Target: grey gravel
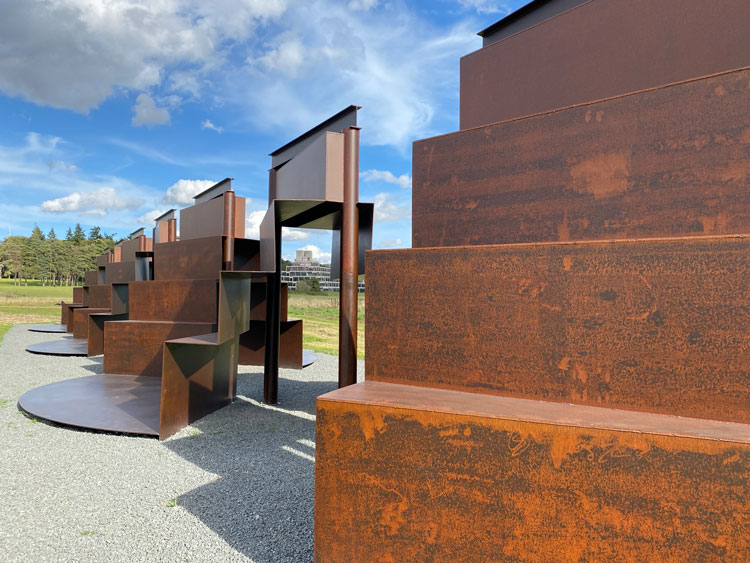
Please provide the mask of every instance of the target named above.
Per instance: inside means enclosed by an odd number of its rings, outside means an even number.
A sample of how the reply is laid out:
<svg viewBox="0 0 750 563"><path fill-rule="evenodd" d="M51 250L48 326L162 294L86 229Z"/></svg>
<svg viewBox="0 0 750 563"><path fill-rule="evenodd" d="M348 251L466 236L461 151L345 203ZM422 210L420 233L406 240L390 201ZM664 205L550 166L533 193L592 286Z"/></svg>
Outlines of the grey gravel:
<svg viewBox="0 0 750 563"><path fill-rule="evenodd" d="M303 370L281 370L278 406L262 406L262 367L240 367L238 398L233 404L207 416L165 442L149 438L77 430L29 418L17 408L18 398L27 390L43 384L101 372L101 358L58 358L25 353L27 344L63 337L26 331L26 325L14 325L0 344L0 561L171 561L190 562L257 561L312 561L314 484L315 397L336 388L337 358L320 354L318 362ZM359 361L360 381L364 365Z"/></svg>

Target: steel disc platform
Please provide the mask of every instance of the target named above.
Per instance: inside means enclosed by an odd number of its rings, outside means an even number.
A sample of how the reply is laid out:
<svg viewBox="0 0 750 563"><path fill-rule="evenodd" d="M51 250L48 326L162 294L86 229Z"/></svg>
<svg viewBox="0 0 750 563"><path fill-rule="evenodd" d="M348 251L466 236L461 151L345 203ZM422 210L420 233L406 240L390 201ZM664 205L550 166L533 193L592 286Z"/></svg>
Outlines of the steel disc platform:
<svg viewBox="0 0 750 563"><path fill-rule="evenodd" d="M80 428L112 432L155 436L159 435L160 402L161 392L161 378L144 376L114 375L96 375L57 382L32 389L21 396L18 403L20 408L33 416L57 423Z"/></svg>
<svg viewBox="0 0 750 563"><path fill-rule="evenodd" d="M29 352L37 354L59 356L88 356L88 341L85 339L77 339L70 337L52 341L36 343L29 346L25 349Z"/></svg>
<svg viewBox="0 0 750 563"><path fill-rule="evenodd" d="M28 327L28 331L34 332L47 333L67 333L67 326L62 324L40 324Z"/></svg>
<svg viewBox="0 0 750 563"><path fill-rule="evenodd" d="M318 357L312 351L307 349L303 349L302 367L305 368L317 361Z"/></svg>

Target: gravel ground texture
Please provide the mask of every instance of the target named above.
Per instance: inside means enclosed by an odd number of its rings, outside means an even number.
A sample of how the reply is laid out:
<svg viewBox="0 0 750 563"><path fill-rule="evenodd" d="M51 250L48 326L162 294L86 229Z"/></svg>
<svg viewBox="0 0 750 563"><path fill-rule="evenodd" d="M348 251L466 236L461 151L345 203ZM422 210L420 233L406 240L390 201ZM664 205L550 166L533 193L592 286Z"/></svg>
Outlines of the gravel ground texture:
<svg viewBox="0 0 750 563"><path fill-rule="evenodd" d="M280 370L279 405L262 406L262 367L241 366L236 402L202 419L164 442L149 438L77 430L31 418L16 407L22 393L39 385L101 372L101 358L61 358L30 354L24 350L30 344L64 337L27 331L25 325L14 325L0 345L0 561L106 561L255 562L311 561L313 552L315 397L336 388L337 357L319 354L319 361L304 370ZM362 381L364 364L360 360L359 377Z"/></svg>

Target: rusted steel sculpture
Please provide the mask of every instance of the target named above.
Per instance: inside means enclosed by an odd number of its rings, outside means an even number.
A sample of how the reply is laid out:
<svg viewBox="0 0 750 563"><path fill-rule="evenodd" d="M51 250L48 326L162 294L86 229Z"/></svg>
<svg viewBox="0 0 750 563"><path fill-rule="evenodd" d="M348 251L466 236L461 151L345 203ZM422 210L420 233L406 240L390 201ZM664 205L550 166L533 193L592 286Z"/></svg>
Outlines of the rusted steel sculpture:
<svg viewBox="0 0 750 563"><path fill-rule="evenodd" d="M461 132L414 143L413 250L368 252L366 381L319 397L317 411L315 545L316 561L532 560L539 561L749 560L750 438L750 340L747 336L750 295L743 280L750 265L749 135L750 47L744 32L750 22L744 3L733 0L719 6L697 2L536 1L487 30L485 48L462 59ZM706 35L725 47L707 50L696 38Z"/></svg>
<svg viewBox="0 0 750 563"><path fill-rule="evenodd" d="M364 273L364 252L371 248L372 234L373 204L358 202L358 173L359 131L356 125L357 106L350 106L272 153L272 167L269 173L269 208L261 224L261 251L262 269L271 272L267 277L267 313L264 372L264 403L277 403L280 335L281 331L281 270L282 226L333 230L331 278L341 277L340 310L339 387L356 383L357 278Z"/></svg>
<svg viewBox="0 0 750 563"><path fill-rule="evenodd" d="M130 239L121 242L116 245L113 252L106 252L97 258L97 269L85 273L86 284L81 288L74 288L74 304L62 304L61 316L64 321L67 333L72 333L72 338L40 343L26 347L29 352L46 355L71 356L91 356L101 354L103 345L102 334L104 321L127 318L127 282L137 280L148 280L151 276L151 256L152 240L143 234L143 228L130 234Z"/></svg>
<svg viewBox="0 0 750 563"><path fill-rule="evenodd" d="M166 241L154 244L153 250L123 244L120 250L123 260L132 255L143 260L141 266L150 277L125 283L120 269L104 270L104 279L113 283L111 310L108 317L89 315L89 344L93 334L102 339L104 374L41 387L26 393L18 403L24 410L50 420L83 427L167 437L192 421L230 402L235 396L240 334L249 328L250 304L250 270L257 271L260 262L258 241L244 239L245 201L231 191L231 179L226 179L196 197L196 205L182 210L180 241L176 240L176 227L173 216L157 223L157 241L166 226ZM138 231L133 237L144 237ZM126 321L116 315L127 315Z"/></svg>

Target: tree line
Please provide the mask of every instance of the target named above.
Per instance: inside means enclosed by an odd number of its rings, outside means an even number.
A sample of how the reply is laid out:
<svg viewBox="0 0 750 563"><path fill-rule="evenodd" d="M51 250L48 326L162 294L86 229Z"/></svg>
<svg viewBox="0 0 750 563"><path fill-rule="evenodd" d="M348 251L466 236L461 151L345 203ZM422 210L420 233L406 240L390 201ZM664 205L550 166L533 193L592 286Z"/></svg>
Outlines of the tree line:
<svg viewBox="0 0 750 563"><path fill-rule="evenodd" d="M36 225L29 237L19 236L9 236L0 243L0 277L15 279L16 284L26 283L30 279L41 280L42 285L77 285L83 282L86 271L97 269L96 257L108 250L112 250L116 243L114 234L103 233L99 226L91 228L88 237L79 223L73 228L68 228L65 238L59 239L53 228L46 234Z"/></svg>

